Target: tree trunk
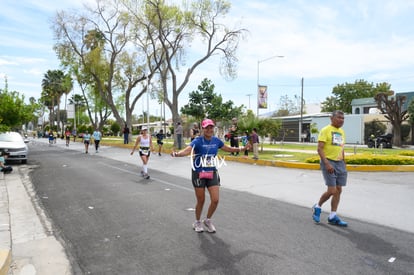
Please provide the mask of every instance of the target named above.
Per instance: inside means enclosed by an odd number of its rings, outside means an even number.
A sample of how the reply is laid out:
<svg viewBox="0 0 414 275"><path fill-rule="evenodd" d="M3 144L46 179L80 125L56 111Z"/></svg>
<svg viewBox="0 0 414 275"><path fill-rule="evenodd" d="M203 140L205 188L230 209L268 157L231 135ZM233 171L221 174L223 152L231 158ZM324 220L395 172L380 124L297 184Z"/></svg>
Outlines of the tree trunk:
<svg viewBox="0 0 414 275"><path fill-rule="evenodd" d="M398 147L401 147L402 143L401 134L401 124L397 124L393 125L393 144Z"/></svg>
<svg viewBox="0 0 414 275"><path fill-rule="evenodd" d="M414 123L411 123L411 145L414 145Z"/></svg>

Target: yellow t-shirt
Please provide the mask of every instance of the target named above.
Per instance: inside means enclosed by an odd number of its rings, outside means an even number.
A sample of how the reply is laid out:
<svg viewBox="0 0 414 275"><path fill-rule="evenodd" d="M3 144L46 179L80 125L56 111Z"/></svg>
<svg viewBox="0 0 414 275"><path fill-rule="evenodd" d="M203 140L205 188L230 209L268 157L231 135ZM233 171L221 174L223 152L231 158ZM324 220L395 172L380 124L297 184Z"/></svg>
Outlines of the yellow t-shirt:
<svg viewBox="0 0 414 275"><path fill-rule="evenodd" d="M336 161L343 160L343 152L345 141L345 134L342 128L337 128L331 125L323 127L318 136L318 141L325 142L324 151L326 158L332 160Z"/></svg>

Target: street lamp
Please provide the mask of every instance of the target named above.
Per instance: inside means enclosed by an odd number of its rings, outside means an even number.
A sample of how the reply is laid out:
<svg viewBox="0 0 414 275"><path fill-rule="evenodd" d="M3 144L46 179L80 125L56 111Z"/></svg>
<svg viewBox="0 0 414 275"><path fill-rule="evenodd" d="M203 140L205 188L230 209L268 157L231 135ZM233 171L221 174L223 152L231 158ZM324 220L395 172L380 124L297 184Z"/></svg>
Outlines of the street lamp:
<svg viewBox="0 0 414 275"><path fill-rule="evenodd" d="M250 100L250 98L253 94L250 93L250 94L245 95L248 96L249 100L249 111L251 109Z"/></svg>
<svg viewBox="0 0 414 275"><path fill-rule="evenodd" d="M282 58L285 56L280 55L277 55L273 56L263 59L257 61L257 95L257 117L259 117L259 91L258 91L260 83L259 84L260 78L259 79L260 73L260 64L269 60L276 58Z"/></svg>

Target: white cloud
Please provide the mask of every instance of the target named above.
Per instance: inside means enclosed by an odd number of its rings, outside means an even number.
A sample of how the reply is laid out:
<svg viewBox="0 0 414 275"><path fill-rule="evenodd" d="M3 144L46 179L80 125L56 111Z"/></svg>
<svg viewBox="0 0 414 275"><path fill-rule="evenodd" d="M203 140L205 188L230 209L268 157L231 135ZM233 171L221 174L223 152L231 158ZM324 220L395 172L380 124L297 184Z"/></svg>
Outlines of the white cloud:
<svg viewBox="0 0 414 275"><path fill-rule="evenodd" d="M18 63L14 61L13 61L0 57L0 66L9 65L17 65Z"/></svg>

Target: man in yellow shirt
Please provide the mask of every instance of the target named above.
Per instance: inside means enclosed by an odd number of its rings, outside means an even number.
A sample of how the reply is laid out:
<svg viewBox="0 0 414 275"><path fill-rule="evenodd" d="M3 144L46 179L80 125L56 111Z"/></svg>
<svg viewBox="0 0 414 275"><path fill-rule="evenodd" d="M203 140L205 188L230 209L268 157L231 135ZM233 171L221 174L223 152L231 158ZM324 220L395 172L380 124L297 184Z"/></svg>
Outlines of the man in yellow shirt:
<svg viewBox="0 0 414 275"><path fill-rule="evenodd" d="M342 128L344 121L344 112L337 110L331 114L331 124L324 127L320 132L318 138L318 153L320 157L320 164L325 183L327 187L327 191L322 194L318 202L312 207L313 211L313 219L316 223L320 222L321 207L325 202L331 198L331 212L328 218L328 223L340 226L347 226L347 222L340 219L336 214L337 209L339 204L342 187L346 185L347 179L347 174L344 150L345 138L345 134Z"/></svg>

